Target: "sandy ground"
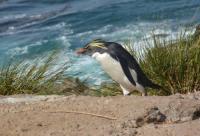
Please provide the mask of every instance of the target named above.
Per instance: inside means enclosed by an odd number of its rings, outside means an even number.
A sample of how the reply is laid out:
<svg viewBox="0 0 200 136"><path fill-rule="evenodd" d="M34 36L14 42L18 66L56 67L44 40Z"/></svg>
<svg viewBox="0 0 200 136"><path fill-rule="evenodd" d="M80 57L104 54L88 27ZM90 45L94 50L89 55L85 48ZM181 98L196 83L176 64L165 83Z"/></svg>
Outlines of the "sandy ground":
<svg viewBox="0 0 200 136"><path fill-rule="evenodd" d="M0 95L0 136L200 136L200 92L188 95L177 95L165 97L157 96L149 96L145 97L139 96L128 96L102 97L80 96L39 96L21 95L5 97Z"/></svg>

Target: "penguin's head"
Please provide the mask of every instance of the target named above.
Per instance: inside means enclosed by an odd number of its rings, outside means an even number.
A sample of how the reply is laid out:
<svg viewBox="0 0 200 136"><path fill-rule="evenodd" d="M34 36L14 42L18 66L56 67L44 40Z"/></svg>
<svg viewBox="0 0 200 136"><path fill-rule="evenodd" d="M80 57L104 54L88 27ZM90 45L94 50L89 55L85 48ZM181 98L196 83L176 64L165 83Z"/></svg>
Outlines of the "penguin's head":
<svg viewBox="0 0 200 136"><path fill-rule="evenodd" d="M107 42L104 41L100 39L95 39L97 40L94 40L85 45L84 47L77 50L76 53L79 54L88 55L92 56L94 53L98 53L103 54L101 53L107 52L108 48Z"/></svg>

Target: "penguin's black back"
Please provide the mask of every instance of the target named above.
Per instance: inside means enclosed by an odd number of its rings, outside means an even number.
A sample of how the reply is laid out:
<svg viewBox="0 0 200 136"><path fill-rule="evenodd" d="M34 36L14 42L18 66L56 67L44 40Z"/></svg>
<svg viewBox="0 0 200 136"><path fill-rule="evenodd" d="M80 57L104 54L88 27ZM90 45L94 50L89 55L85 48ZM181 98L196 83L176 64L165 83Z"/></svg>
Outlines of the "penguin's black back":
<svg viewBox="0 0 200 136"><path fill-rule="evenodd" d="M106 43L108 44L108 51L107 51L115 60L120 61L124 61L119 64L125 65L132 69L136 71L137 75L137 82L143 86L145 87L149 87L157 89L161 88L160 86L155 84L150 80L149 80L140 67L138 63L134 57L125 49L119 44L117 43L111 42ZM121 58L123 59L118 59ZM124 72L126 72L125 70Z"/></svg>

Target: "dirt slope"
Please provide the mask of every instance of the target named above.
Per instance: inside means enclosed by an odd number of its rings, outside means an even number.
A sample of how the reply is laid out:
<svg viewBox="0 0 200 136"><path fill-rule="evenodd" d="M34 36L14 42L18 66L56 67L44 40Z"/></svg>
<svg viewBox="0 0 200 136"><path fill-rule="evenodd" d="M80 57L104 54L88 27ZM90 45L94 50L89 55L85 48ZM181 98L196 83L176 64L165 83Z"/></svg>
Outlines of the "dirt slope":
<svg viewBox="0 0 200 136"><path fill-rule="evenodd" d="M81 96L36 96L24 95L18 96L0 97L0 136L110 136L166 136L200 136L200 93L194 93L196 94L184 95L176 95L167 97L149 96L148 97L132 96L99 97Z"/></svg>

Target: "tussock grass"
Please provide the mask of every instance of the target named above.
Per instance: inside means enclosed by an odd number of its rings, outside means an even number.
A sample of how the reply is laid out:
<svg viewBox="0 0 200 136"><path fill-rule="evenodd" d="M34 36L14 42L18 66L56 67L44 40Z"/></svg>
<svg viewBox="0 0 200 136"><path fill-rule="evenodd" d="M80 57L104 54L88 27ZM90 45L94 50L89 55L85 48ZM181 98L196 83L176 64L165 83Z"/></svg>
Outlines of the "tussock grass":
<svg viewBox="0 0 200 136"><path fill-rule="evenodd" d="M122 95L122 91L118 84L114 83L103 83L98 90L95 91L95 96L111 96Z"/></svg>
<svg viewBox="0 0 200 136"><path fill-rule="evenodd" d="M156 83L164 87L166 91L160 90L161 91L150 90L150 94L159 95L168 95L177 93L181 93L183 94L193 92L200 90L200 38L195 36L195 38L192 36L187 36L182 35L176 40L171 40L167 41L163 39L153 36L153 47L150 42L146 41L146 45L142 52L136 55L135 51L129 43L126 43L125 46L130 53L136 57L140 65L149 78L153 80Z"/></svg>
<svg viewBox="0 0 200 136"><path fill-rule="evenodd" d="M44 57L41 65L37 59L33 64L29 64L22 61L15 63L11 60L10 63L4 65L0 70L0 94L2 95L23 94L51 94L53 91L55 84L63 80L63 78L64 72L67 68L66 64L64 64L57 69L52 71L52 67L56 58L56 52L52 53L52 54L45 58Z"/></svg>

